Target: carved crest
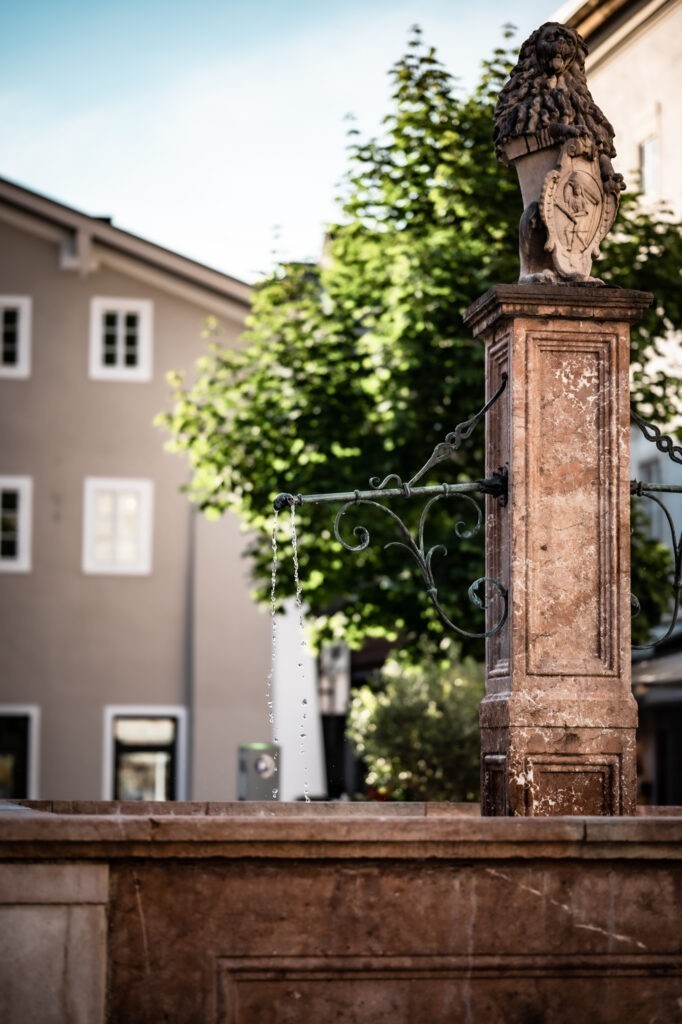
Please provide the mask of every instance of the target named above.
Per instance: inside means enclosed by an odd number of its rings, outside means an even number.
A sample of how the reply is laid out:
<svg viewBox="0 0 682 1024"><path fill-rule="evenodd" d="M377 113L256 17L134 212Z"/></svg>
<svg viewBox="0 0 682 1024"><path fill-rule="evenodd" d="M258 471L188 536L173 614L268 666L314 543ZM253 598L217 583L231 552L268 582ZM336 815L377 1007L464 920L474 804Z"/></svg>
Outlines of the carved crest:
<svg viewBox="0 0 682 1024"><path fill-rule="evenodd" d="M584 281L589 279L593 260L600 256L599 246L613 224L618 209L618 193L604 191L598 154L590 142L574 138L563 145L557 167L545 177L539 201L540 214L547 230L546 252L551 253L553 265L560 277L566 280Z"/></svg>
<svg viewBox="0 0 682 1024"><path fill-rule="evenodd" d="M615 156L613 128L594 101L587 86L585 67L587 48L579 33L559 23L548 22L530 35L521 48L518 62L501 92L495 110L494 139L499 159L516 167L525 208L519 225L520 283L604 283L589 277L593 260L599 256L599 246L615 220L620 192L625 186L622 176L615 171L610 160Z"/></svg>

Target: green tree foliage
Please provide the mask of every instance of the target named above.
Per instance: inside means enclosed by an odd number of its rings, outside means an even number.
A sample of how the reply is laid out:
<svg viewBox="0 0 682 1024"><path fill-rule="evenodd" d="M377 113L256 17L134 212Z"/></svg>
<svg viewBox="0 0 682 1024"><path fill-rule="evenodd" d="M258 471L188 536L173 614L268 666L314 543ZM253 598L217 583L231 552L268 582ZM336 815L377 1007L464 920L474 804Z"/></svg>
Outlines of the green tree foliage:
<svg viewBox="0 0 682 1024"><path fill-rule="evenodd" d="M250 551L260 598L268 600L273 496L278 492L315 493L366 489L369 477L412 476L443 436L483 404L483 354L461 322L464 309L492 284L518 279L517 228L522 205L514 173L496 163L491 140L493 107L514 55L501 48L484 64L480 83L471 95L463 95L415 29L406 53L392 69L393 104L380 139L353 139L338 223L331 227L323 265L286 264L257 286L244 346L236 350L216 342L199 365L196 381L186 387L180 374L173 379L174 409L161 419L173 437L173 448L188 455L193 472L190 495L208 515L233 508L252 532ZM342 636L353 645L369 635L384 635L409 648L424 634L438 640L443 630L404 551L382 546L396 539L386 515L359 507L344 517L345 537L354 543L353 525L367 525L373 542L360 556L346 553L332 535L333 506L306 506L296 511L303 595L320 636ZM656 222L626 202L617 236L607 245L603 276L622 286L651 288L659 302L633 340L637 400L661 421L670 415L679 382L647 374L646 365L661 332L682 322L679 292L680 230L669 221ZM453 531L458 520L472 524L472 507L461 497L437 502L427 524L427 545L445 543L450 553L433 561L441 599L451 619L474 631L483 630L482 616L466 599L469 583L484 574L481 535L460 540ZM441 465L425 483L465 481L483 476L483 425L448 464ZM412 528L420 516L414 498L393 506ZM291 553L283 541L283 561Z"/></svg>
<svg viewBox="0 0 682 1024"><path fill-rule="evenodd" d="M445 641L445 654L438 659L427 649L422 650L419 665L408 663L404 652L388 660L372 685L365 685L355 692L349 710L347 735L357 754L365 763L368 794L375 799L472 801L479 798L479 745L478 705L484 693L483 667L471 657L460 658L460 645Z"/></svg>

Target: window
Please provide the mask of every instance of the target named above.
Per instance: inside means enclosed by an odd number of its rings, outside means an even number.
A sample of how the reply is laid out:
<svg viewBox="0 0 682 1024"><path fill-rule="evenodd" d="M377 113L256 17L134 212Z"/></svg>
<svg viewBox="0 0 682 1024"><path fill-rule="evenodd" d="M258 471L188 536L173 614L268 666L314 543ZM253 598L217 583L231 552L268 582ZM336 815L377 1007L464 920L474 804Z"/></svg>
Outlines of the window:
<svg viewBox="0 0 682 1024"><path fill-rule="evenodd" d="M105 708L105 727L103 789L104 799L127 800L171 800L186 799L185 784L187 754L186 731L186 709L178 706L134 706L109 706Z"/></svg>
<svg viewBox="0 0 682 1024"><path fill-rule="evenodd" d="M638 502L638 507L645 511L650 524L652 537L667 545L668 541L666 534L666 523L663 509L654 501L645 499ZM663 484L661 456L655 456L651 458L640 460L637 469L637 478L645 483L658 484Z"/></svg>
<svg viewBox="0 0 682 1024"><path fill-rule="evenodd" d="M9 572L29 572L31 567L32 497L32 481L29 477L11 476L0 476L0 571Z"/></svg>
<svg viewBox="0 0 682 1024"><path fill-rule="evenodd" d="M91 378L116 381L147 381L151 379L152 363L152 303L147 300L95 297L91 302L89 370Z"/></svg>
<svg viewBox="0 0 682 1024"><path fill-rule="evenodd" d="M153 500L153 484L150 480L134 479L87 478L85 482L84 505L83 572L94 574L145 575L151 573Z"/></svg>
<svg viewBox="0 0 682 1024"><path fill-rule="evenodd" d="M0 378L27 378L30 374L31 310L31 298L24 296L1 295L0 300Z"/></svg>
<svg viewBox="0 0 682 1024"><path fill-rule="evenodd" d="M0 799L38 799L38 790L39 707L33 705L0 705Z"/></svg>
<svg viewBox="0 0 682 1024"><path fill-rule="evenodd" d="M639 144L639 155L640 187L643 194L648 198L658 198L660 191L659 139L657 135L652 135Z"/></svg>
<svg viewBox="0 0 682 1024"><path fill-rule="evenodd" d="M331 644L323 644L320 653L318 683L319 711L323 715L345 715L348 709L351 673L351 661L350 650L346 644L340 642Z"/></svg>

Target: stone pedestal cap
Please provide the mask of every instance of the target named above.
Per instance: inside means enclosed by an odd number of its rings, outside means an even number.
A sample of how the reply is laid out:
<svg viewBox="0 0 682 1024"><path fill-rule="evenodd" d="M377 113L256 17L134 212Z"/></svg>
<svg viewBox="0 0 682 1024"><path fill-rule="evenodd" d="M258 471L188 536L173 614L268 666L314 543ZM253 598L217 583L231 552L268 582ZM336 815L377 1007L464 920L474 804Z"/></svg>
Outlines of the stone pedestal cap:
<svg viewBox="0 0 682 1024"><path fill-rule="evenodd" d="M630 323L637 323L653 301L653 294L642 291L595 285L504 284L494 286L472 303L463 315L464 321L476 338L499 321L521 318L550 318L578 320L583 319Z"/></svg>

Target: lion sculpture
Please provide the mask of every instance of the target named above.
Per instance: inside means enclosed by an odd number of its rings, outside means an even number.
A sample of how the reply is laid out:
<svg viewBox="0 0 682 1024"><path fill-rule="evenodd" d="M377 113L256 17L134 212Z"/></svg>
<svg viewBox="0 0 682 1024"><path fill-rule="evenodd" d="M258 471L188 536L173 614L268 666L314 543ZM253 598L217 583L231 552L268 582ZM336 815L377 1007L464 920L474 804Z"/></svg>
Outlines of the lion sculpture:
<svg viewBox="0 0 682 1024"><path fill-rule="evenodd" d="M494 143L499 160L516 165L525 205L520 227L521 282L537 283L600 282L590 276L592 258L599 255L599 243L611 226L617 210L619 193L625 186L622 176L614 171L611 161L615 154L613 128L590 95L585 74L586 43L574 30L552 21L538 28L522 45L516 65L499 96L494 115Z"/></svg>

